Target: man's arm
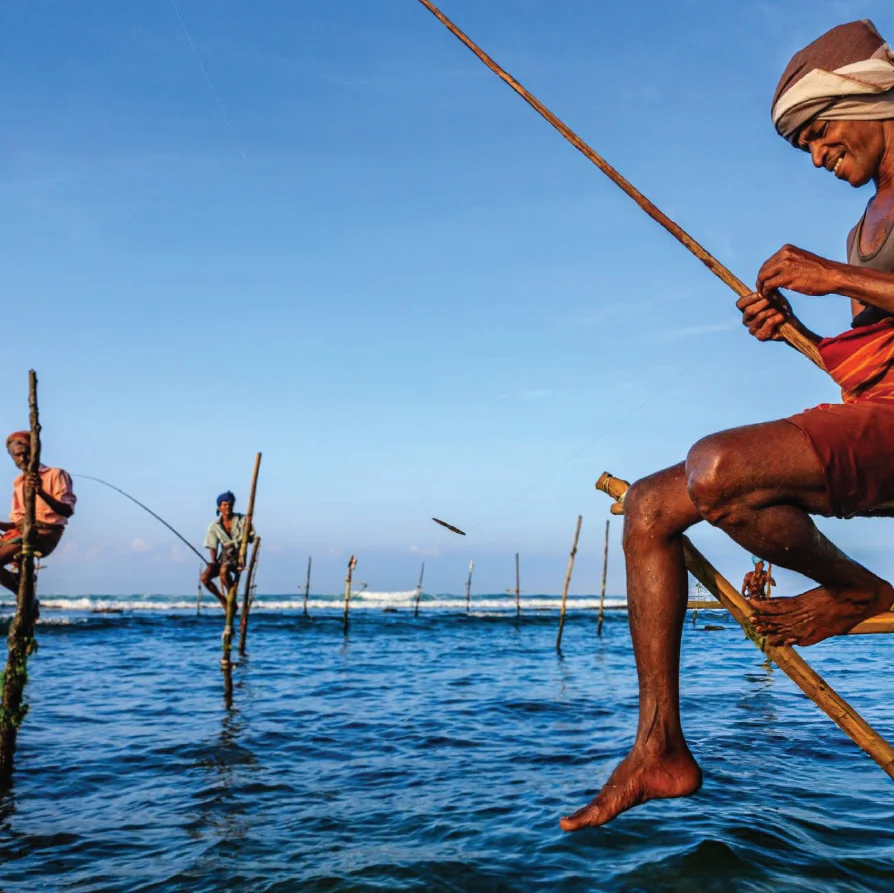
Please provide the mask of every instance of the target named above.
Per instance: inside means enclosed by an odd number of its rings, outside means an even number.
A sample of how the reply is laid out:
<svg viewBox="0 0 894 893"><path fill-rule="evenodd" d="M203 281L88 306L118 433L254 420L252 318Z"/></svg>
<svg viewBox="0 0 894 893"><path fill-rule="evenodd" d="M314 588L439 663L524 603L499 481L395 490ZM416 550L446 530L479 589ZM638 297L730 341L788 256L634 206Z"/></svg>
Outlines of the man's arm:
<svg viewBox="0 0 894 893"><path fill-rule="evenodd" d="M41 474L26 475L26 482L34 488L35 495L42 499L51 510L65 518L70 518L74 513L74 506L76 499L72 490L70 477L64 471L52 469L45 474L46 482ZM53 491L49 492L44 483Z"/></svg>
<svg viewBox="0 0 894 893"><path fill-rule="evenodd" d="M16 527L15 523L9 522L0 521L0 531L8 531Z"/></svg>
<svg viewBox="0 0 894 893"><path fill-rule="evenodd" d="M765 293L772 289L785 288L807 295L816 296L831 294L838 294L852 299L852 310L856 307L854 302L875 307L894 315L894 274L874 270L829 260L787 244L764 263L758 276L757 291Z"/></svg>

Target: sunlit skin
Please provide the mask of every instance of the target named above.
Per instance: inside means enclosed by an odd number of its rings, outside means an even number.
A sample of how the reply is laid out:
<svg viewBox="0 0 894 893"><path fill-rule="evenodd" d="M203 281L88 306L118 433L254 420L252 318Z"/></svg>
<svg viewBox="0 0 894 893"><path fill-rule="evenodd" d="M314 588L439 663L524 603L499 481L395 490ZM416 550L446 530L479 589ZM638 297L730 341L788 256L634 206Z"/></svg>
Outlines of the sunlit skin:
<svg viewBox="0 0 894 893"><path fill-rule="evenodd" d="M223 593L228 591L235 580L235 573L224 565L218 571L219 575L220 589L215 581L214 577L219 562L218 549L208 549L210 560L201 577L201 581L208 591L214 595L222 607L226 608L226 597ZM222 525L227 532L232 534L233 511L234 507L232 502L224 500L217 507Z"/></svg>
<svg viewBox="0 0 894 893"><path fill-rule="evenodd" d="M774 645L809 645L846 632L867 617L892 607L893 587L843 553L817 529L809 515L830 513L822 467L807 439L795 425L783 420L719 432L696 443L681 463L635 483L626 496L624 536L630 626L640 689L639 723L634 745L594 800L559 823L565 831L603 825L630 808L650 800L690 795L701 786L701 771L684 738L679 711L679 654L688 590L681 535L702 519L725 532L748 552L816 581L817 587L796 597L751 601L754 625ZM868 304L894 313L894 276L828 260L788 244L767 260L758 274L755 292L737 301L747 330L761 341L778 340L780 323L787 320L816 340L793 315L789 303L773 290L782 288L808 295L836 294L851 298L854 314ZM865 255L881 245L894 223L894 122L813 122L801 135L801 144L816 164L855 187L874 181L876 191L866 216L860 248Z"/></svg>

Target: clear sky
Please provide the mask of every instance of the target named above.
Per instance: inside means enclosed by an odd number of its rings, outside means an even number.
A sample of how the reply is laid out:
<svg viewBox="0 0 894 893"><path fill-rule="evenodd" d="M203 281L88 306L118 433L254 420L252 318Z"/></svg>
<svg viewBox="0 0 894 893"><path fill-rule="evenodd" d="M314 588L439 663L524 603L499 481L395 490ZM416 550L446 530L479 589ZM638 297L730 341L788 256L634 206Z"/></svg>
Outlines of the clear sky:
<svg viewBox="0 0 894 893"><path fill-rule="evenodd" d="M303 580L307 555L314 555L318 591L338 590L349 553L359 554L357 576L375 590L411 589L425 557L427 591L460 591L469 558L476 558L476 590L493 592L511 584L513 552L522 552L523 589L559 591L577 513L585 516L574 592L597 586L608 500L592 489L602 469L632 479L683 458L690 443L713 430L786 415L837 396L830 380L785 346L753 343L738 323L733 296L454 39L416 0L176 0L20 0L0 6L0 202L0 285L8 312L0 416L11 431L26 422L27 368L39 370L46 461L108 480L143 499L200 546L218 492L231 487L245 504L254 452L264 451L256 520L265 543L260 590L287 593ZM881 0L547 2L543 0L443 0L443 11L745 281L785 241L842 260L845 238L869 197L821 172L774 134L768 114L775 81L792 53L834 24L870 16L884 35L894 35L894 12ZM112 491L81 479L77 516L42 580L54 592L192 592L198 563L158 523ZM823 522L854 556L893 576L891 521ZM840 297L796 301L805 322L827 335L847 327L848 307ZM714 530L695 538L737 580L751 562ZM618 525L614 525L610 590L623 592ZM433 514L467 530L464 540L432 524Z"/></svg>

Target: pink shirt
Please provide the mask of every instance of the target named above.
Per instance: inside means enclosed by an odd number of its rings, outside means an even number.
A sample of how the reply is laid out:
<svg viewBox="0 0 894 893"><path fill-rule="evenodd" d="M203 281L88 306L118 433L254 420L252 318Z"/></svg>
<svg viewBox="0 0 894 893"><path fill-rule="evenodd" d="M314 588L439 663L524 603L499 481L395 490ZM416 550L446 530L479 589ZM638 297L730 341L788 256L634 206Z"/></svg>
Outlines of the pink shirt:
<svg viewBox="0 0 894 893"><path fill-rule="evenodd" d="M43 490L58 501L75 508L76 500L70 475L62 469L40 466L39 472ZM14 480L10 521L18 526L24 518L24 474ZM62 526L67 524L68 519L52 510L39 495L35 500L35 519L38 523Z"/></svg>

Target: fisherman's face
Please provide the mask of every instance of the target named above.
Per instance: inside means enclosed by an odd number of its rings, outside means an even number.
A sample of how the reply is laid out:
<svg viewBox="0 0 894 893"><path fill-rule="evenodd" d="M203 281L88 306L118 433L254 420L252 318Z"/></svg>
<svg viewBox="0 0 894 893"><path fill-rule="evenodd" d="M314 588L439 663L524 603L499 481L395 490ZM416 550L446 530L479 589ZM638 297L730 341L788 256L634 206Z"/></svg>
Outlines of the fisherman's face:
<svg viewBox="0 0 894 893"><path fill-rule="evenodd" d="M831 121L815 120L803 129L798 139L799 147L810 153L815 166L824 168L854 187L860 187L874 179L878 174L886 150L885 131L881 121Z"/></svg>
<svg viewBox="0 0 894 893"><path fill-rule="evenodd" d="M14 440L8 446L8 451L10 456L17 467L21 470L27 470L28 463L30 456L30 446L21 440Z"/></svg>
<svg viewBox="0 0 894 893"><path fill-rule="evenodd" d="M227 501L223 501L218 505L218 510L222 518L229 519L232 515L233 506L231 502Z"/></svg>

